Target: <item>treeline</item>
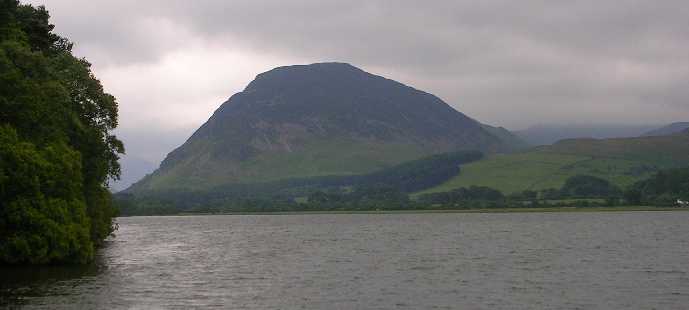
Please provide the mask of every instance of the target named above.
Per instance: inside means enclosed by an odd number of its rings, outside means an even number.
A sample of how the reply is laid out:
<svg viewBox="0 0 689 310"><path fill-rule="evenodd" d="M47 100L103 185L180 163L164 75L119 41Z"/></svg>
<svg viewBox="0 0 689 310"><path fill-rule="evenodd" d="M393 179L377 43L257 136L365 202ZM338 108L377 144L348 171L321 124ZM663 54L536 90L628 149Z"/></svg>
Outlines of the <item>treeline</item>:
<svg viewBox="0 0 689 310"><path fill-rule="evenodd" d="M539 191L526 190L521 192L505 195L499 191L488 187L474 186L467 188L460 188L448 192L432 193L423 195L418 198L419 202L444 208L491 207L510 207L514 208L523 207L550 206L585 207L617 206L624 205L677 206L677 200L689 201L689 167L660 171L651 178L635 183L624 190L601 178L585 175L579 175L568 178L563 186L558 189L547 189Z"/></svg>
<svg viewBox="0 0 689 310"><path fill-rule="evenodd" d="M560 189L551 188L538 191L527 190L520 192L511 194L510 197L513 200L537 200L535 199L548 200L577 199L593 199L597 198L604 199L612 199L622 197L623 190L617 186L604 179L598 177L586 175L577 175L571 177L566 180L564 185Z"/></svg>
<svg viewBox="0 0 689 310"><path fill-rule="evenodd" d="M624 197L629 203L636 204L649 204L665 206L676 205L677 200L689 201L689 168L680 168L661 171L649 179L637 182L624 192Z"/></svg>
<svg viewBox="0 0 689 310"><path fill-rule="evenodd" d="M689 168L664 171L659 173L651 179L638 183L624 190L601 178L583 175L570 177L561 188L538 191L526 191L506 195L496 189L480 186L474 186L443 192L424 194L412 199L402 187L396 187L379 183L372 183L341 187L310 188L291 193L278 191L275 195L222 196L204 201L199 200L199 195L192 193L177 194L169 197L139 198L132 196L119 195L118 202L124 215L159 215L185 213L261 212L318 211L364 211L387 210L453 210L483 208L582 207L596 207L641 204L661 206L672 205L678 199L689 200ZM631 193L636 193L637 200L631 200Z"/></svg>
<svg viewBox="0 0 689 310"><path fill-rule="evenodd" d="M577 175L567 179L562 187L558 189L551 188L539 191L527 190L506 195L496 189L480 186L472 186L468 188L460 188L449 192L431 193L420 196L418 201L437 206L455 208L469 208L473 207L492 208L550 207L554 206L565 207L591 207L614 206L623 204L622 195L624 191L604 179L593 176L583 175Z"/></svg>
<svg viewBox="0 0 689 310"><path fill-rule="evenodd" d="M263 183L229 185L203 191L186 191L182 190L151 192L144 195L136 195L121 193L114 195L123 215L168 214L182 212L212 212L208 209L238 212L270 209L283 211L306 207L302 200L315 194L339 195L348 206L362 205L364 201L381 200L365 197L373 197L375 193L387 193L396 192L398 196L404 196L408 193L432 187L443 183L460 172L460 165L481 159L483 155L477 151L461 151L435 155L397 165L367 174L347 176L330 176L306 178L299 178Z"/></svg>
<svg viewBox="0 0 689 310"><path fill-rule="evenodd" d="M111 202L111 196L106 186L108 179L119 177L118 153L123 153L123 144L109 132L117 126L117 105L114 97L104 92L100 83L91 72L89 62L71 55L72 42L51 32L54 26L49 23L49 15L45 8L19 4L17 0L0 0L0 263L44 263L85 262L93 259L94 251L114 229L112 219L116 212Z"/></svg>
<svg viewBox="0 0 689 310"><path fill-rule="evenodd" d="M345 211L418 209L419 205L409 199L408 194L393 188L384 186L372 186L370 187L356 187L349 190L333 190L323 191L317 190L305 197L285 198L275 196L269 197L228 197L223 200L217 200L202 204L181 205L176 201L147 198L139 199L131 197L120 197L116 200L123 215L169 215L187 213L218 213L241 212L279 212L302 211Z"/></svg>

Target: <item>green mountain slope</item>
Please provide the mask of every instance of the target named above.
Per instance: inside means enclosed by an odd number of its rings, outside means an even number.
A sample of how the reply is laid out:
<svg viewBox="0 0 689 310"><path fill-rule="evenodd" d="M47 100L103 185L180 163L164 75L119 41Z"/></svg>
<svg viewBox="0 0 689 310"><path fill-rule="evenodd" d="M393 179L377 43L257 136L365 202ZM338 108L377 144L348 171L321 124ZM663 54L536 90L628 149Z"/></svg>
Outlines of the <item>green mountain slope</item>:
<svg viewBox="0 0 689 310"><path fill-rule="evenodd" d="M650 176L660 169L689 166L689 133L670 136L609 139L573 139L561 141L551 146L540 147L529 151L513 154L492 155L483 160L464 165L459 175L440 185L424 191L421 193L449 191L456 188L474 185L486 186L501 190L505 193L511 193L527 190L538 190L561 187L567 178L576 175L591 175L603 178L623 187Z"/></svg>
<svg viewBox="0 0 689 310"><path fill-rule="evenodd" d="M321 176L362 174L433 154L462 150L478 150L488 152L510 151L515 145L505 142L510 132L501 131L501 137L496 136L476 121L457 111L435 96L391 80L367 73L351 65L340 63L317 63L319 64L282 67L260 74L241 92L234 95L226 102L181 146L169 154L159 169L126 191L132 193L176 189L202 189L231 184L265 182L285 179Z"/></svg>

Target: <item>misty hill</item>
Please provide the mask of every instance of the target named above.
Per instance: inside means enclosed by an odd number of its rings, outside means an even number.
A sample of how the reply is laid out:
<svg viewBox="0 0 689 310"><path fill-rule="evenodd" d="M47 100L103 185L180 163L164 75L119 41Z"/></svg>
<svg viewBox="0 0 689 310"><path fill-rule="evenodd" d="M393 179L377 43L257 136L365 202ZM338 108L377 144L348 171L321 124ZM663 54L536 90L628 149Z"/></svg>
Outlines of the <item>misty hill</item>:
<svg viewBox="0 0 689 310"><path fill-rule="evenodd" d="M155 190L182 189L201 189L227 184L265 182L284 179L322 176L363 174L434 154L462 150L477 150L487 152L499 152L513 150L516 137L509 139L509 132L498 129L500 136L490 132L481 124L454 109L435 96L383 77L370 74L348 64L340 63L317 63L317 64L280 67L258 75L243 91L234 95L217 109L207 122L200 127L184 144L170 153L156 171L131 187L128 191L133 193Z"/></svg>
<svg viewBox="0 0 689 310"><path fill-rule="evenodd" d="M539 147L523 152L511 154L500 154L489 156L483 160L463 165L461 173L442 184L424 191L424 193L449 191L460 187L479 186L488 186L509 194L525 190L541 190L561 187L569 177L580 175L589 175L603 178L622 188L649 177L660 170L665 169L689 166L689 129L682 134L628 138L602 139L569 139L560 141L552 145Z"/></svg>
<svg viewBox="0 0 689 310"><path fill-rule="evenodd" d="M520 137L508 130L503 127L496 127L485 124L482 124L483 129L500 139L503 144L512 149L517 150L529 148L530 144Z"/></svg>
<svg viewBox="0 0 689 310"><path fill-rule="evenodd" d="M638 137L644 133L659 127L655 125L608 125L600 124L596 125L576 124L568 125L541 125L533 126L523 130L519 130L514 132L519 137L531 145L549 145L564 139L585 138L605 139L612 138Z"/></svg>
<svg viewBox="0 0 689 310"><path fill-rule="evenodd" d="M156 164L143 158L127 155L123 155L119 161L122 168L121 176L119 180L113 181L109 184L109 187L112 192L117 192L122 191L141 179L148 174L152 172L157 168Z"/></svg>
<svg viewBox="0 0 689 310"><path fill-rule="evenodd" d="M677 122L647 132L642 135L645 136L659 136L676 134L689 129L689 122Z"/></svg>

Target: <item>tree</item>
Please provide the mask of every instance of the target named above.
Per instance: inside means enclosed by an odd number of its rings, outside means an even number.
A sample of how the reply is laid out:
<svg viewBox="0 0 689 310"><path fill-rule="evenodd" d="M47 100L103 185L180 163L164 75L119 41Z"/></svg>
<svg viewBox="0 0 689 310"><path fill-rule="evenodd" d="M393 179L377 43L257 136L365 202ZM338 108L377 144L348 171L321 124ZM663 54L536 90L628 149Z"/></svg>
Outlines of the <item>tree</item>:
<svg viewBox="0 0 689 310"><path fill-rule="evenodd" d="M119 156L124 150L122 143L109 132L117 126L117 104L114 97L104 92L103 87L90 70L90 65L86 60L75 58L71 53L72 44L66 39L52 33L53 27L49 22L49 14L45 8L19 4L17 0L0 0L0 262L19 263L86 262L93 257L94 250L114 229L112 218L115 214L107 186L108 180L118 178L120 173Z"/></svg>
<svg viewBox="0 0 689 310"><path fill-rule="evenodd" d="M643 203L661 205L674 205L677 199L684 200L689 200L689 168L679 168L660 171L650 178L646 180L639 181L631 186L625 191L624 196L628 203Z"/></svg>
<svg viewBox="0 0 689 310"><path fill-rule="evenodd" d="M467 188L458 188L448 192L442 192L425 194L420 196L419 200L426 203L447 205L464 204L468 202L503 202L505 198L504 194L498 190L492 188L481 186L471 186Z"/></svg>
<svg viewBox="0 0 689 310"><path fill-rule="evenodd" d="M524 190L524 191L511 194L509 197L510 199L520 201L530 201L537 200L538 196L538 192L531 190Z"/></svg>
<svg viewBox="0 0 689 310"><path fill-rule="evenodd" d="M596 198L615 197L621 195L621 190L604 179L593 176L583 175L577 175L567 179L560 191L563 197L590 198Z"/></svg>

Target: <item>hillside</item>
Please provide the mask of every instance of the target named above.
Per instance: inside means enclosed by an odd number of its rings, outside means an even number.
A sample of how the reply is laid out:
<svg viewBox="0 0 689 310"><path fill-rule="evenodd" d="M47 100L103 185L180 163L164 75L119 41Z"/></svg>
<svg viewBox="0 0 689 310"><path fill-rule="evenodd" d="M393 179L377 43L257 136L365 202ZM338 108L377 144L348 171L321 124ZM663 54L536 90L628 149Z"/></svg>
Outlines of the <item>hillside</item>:
<svg viewBox="0 0 689 310"><path fill-rule="evenodd" d="M490 153L513 150L514 142L507 141L509 132L500 130L500 137L486 130L483 125L454 109L437 97L397 82L365 72L351 65L342 63L319 63L317 64L280 67L258 75L243 91L234 95L217 109L208 121L204 124L181 146L170 153L155 172L132 186L127 192L136 193L174 189L204 189L228 184L266 182L285 179L322 176L363 174L433 154L462 150L478 150Z"/></svg>
<svg viewBox="0 0 689 310"><path fill-rule="evenodd" d="M614 138L637 137L644 133L657 128L657 126L651 125L597 124L553 124L549 125L536 125L523 130L513 132L521 139L531 145L550 145L564 139L586 138L605 139Z"/></svg>
<svg viewBox="0 0 689 310"><path fill-rule="evenodd" d="M689 130L689 122L677 122L647 132L642 135L645 136L657 136L670 135L679 133L683 131Z"/></svg>
<svg viewBox="0 0 689 310"><path fill-rule="evenodd" d="M389 198L393 196L407 198L407 194L438 185L457 175L464 164L481 159L484 155L477 151L460 151L434 155L403 163L365 174L283 179L276 181L246 184L230 184L199 190L170 190L150 191L136 195L122 192L115 194L115 199L120 208L121 214L126 216L133 215L168 214L180 212L232 211L283 210L292 210L304 208L297 205L309 201L312 195L322 195L349 196L352 192L374 194L377 200Z"/></svg>
<svg viewBox="0 0 689 310"><path fill-rule="evenodd" d="M486 186L501 190L505 193L513 193L529 189L536 190L561 187L567 178L576 175L591 175L603 178L623 187L650 176L660 169L689 166L689 132L680 135L610 139L571 139L558 142L553 145L536 148L529 151L512 154L492 155L483 160L468 164L463 166L461 174L440 185L427 190L422 193L448 191L456 188L474 185Z"/></svg>
<svg viewBox="0 0 689 310"><path fill-rule="evenodd" d="M502 143L508 147L515 150L522 150L527 148L531 145L526 141L503 127L496 127L485 124L482 124L483 129L484 129L501 140Z"/></svg>

